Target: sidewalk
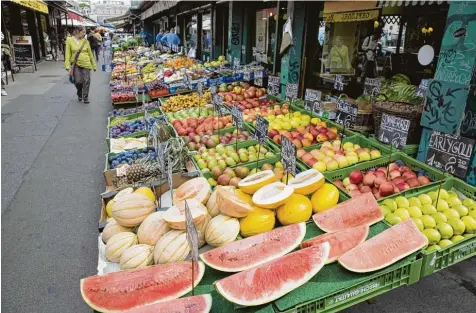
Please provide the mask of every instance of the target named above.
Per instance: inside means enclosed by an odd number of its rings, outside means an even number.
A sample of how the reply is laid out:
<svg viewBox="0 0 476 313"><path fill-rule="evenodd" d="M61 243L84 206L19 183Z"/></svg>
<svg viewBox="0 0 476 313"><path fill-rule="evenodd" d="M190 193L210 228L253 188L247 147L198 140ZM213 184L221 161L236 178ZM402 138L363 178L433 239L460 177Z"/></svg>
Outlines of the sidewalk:
<svg viewBox="0 0 476 313"><path fill-rule="evenodd" d="M1 103L2 107L14 99L21 95L41 95L47 92L64 77L68 74L64 68L64 61L61 61L56 62L46 61L36 65L38 70L33 74L31 68L22 68L21 72L14 75L15 81L12 80L11 75L8 76L8 85L4 86L8 95L1 97Z"/></svg>

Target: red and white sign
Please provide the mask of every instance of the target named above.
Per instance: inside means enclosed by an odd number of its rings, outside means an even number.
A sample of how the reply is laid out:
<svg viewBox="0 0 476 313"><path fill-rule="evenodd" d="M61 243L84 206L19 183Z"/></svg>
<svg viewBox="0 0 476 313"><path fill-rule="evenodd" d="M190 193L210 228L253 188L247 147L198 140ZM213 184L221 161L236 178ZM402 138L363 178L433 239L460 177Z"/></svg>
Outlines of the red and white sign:
<svg viewBox="0 0 476 313"><path fill-rule="evenodd" d="M18 45L32 45L32 37L30 36L12 36L13 44Z"/></svg>
<svg viewBox="0 0 476 313"><path fill-rule="evenodd" d="M68 11L68 18L74 20L78 20L76 21L82 22L83 20L82 16L78 13L72 12L73 11Z"/></svg>

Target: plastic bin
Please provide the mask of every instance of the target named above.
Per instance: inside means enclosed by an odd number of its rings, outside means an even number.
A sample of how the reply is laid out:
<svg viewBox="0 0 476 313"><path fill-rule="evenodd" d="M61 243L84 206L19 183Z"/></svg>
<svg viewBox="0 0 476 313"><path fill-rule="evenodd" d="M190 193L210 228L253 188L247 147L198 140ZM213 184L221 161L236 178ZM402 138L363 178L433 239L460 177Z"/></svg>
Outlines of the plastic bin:
<svg viewBox="0 0 476 313"><path fill-rule="evenodd" d="M144 111L141 111L141 112L124 115L120 116L108 117L108 122L107 126L108 130L111 126L112 128L111 124L114 120L120 118L124 118L127 120L131 120L140 119L144 117ZM160 108L157 107L157 108L147 110L148 114L153 113L159 112L160 114L158 115L162 115L163 114Z"/></svg>
<svg viewBox="0 0 476 313"><path fill-rule="evenodd" d="M407 144L403 150L397 150L396 148L392 147L392 150L395 151L400 151L410 156L416 157L416 156L418 152L419 145L417 144ZM381 145L386 146L389 150L391 145L385 144L376 139L374 135L373 134L368 137L370 140L374 140L381 144Z"/></svg>

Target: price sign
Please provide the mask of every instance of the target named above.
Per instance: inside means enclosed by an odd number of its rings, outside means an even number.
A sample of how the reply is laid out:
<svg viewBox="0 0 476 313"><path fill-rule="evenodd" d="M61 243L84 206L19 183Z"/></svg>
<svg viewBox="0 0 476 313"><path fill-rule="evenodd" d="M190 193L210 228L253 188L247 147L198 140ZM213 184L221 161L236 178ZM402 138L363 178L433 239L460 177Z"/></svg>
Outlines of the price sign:
<svg viewBox="0 0 476 313"><path fill-rule="evenodd" d="M280 77L276 76L268 76L268 84L267 88L268 94L275 96L279 96L280 92Z"/></svg>
<svg viewBox="0 0 476 313"><path fill-rule="evenodd" d="M409 120L390 115L383 113L382 117L378 137L381 142L388 144L390 144L396 148L402 150L406 145L410 124Z"/></svg>
<svg viewBox="0 0 476 313"><path fill-rule="evenodd" d="M340 75L336 75L334 85L334 89L338 90L339 91L343 91L344 87L344 76Z"/></svg>
<svg viewBox="0 0 476 313"><path fill-rule="evenodd" d="M192 261L197 263L198 259L198 233L194 223L190 208L189 207L188 202L186 199L184 202L185 209L186 229L186 237L188 242L191 249L191 253ZM194 266L193 264L191 265Z"/></svg>
<svg viewBox="0 0 476 313"><path fill-rule="evenodd" d="M148 129L151 125L150 124L150 120L149 115L147 110L144 110L144 119L147 127Z"/></svg>
<svg viewBox="0 0 476 313"><path fill-rule="evenodd" d="M243 117L242 110L238 107L235 105L234 104L231 111L233 124L240 130L244 129L243 128Z"/></svg>
<svg viewBox="0 0 476 313"><path fill-rule="evenodd" d="M239 67L240 65L240 59L237 57L236 56L233 60L233 66L235 67Z"/></svg>
<svg viewBox="0 0 476 313"><path fill-rule="evenodd" d="M219 114L221 117L222 113L223 101L223 97L219 95L214 95L214 99L215 99L213 102L214 109L216 113L217 117Z"/></svg>
<svg viewBox="0 0 476 313"><path fill-rule="evenodd" d="M450 134L434 131L433 131L430 137L429 146L426 158L426 163L441 171L449 173L460 178L465 179L471 159L474 148L475 140Z"/></svg>
<svg viewBox="0 0 476 313"><path fill-rule="evenodd" d="M200 97L203 95L203 83L200 79L197 84L197 90Z"/></svg>
<svg viewBox="0 0 476 313"><path fill-rule="evenodd" d="M245 81L250 81L251 79L251 72L248 67L245 67L243 74L244 74L243 79Z"/></svg>
<svg viewBox="0 0 476 313"><path fill-rule="evenodd" d="M217 91L217 87L215 86L211 86L210 89L212 95L216 95Z"/></svg>
<svg viewBox="0 0 476 313"><path fill-rule="evenodd" d="M185 86L186 87L190 89L192 89L192 86L190 77L186 74L184 74L183 78L183 82Z"/></svg>
<svg viewBox="0 0 476 313"><path fill-rule="evenodd" d="M321 92L318 90L311 89L307 89L305 90L304 103L304 107L305 109L314 113L319 113L321 108L320 103L321 105Z"/></svg>
<svg viewBox="0 0 476 313"><path fill-rule="evenodd" d="M369 95L373 97L374 97L380 93L380 80L376 78L365 78L364 87L364 91L362 92L366 95Z"/></svg>
<svg viewBox="0 0 476 313"><path fill-rule="evenodd" d="M259 86L263 86L263 71L261 70L257 70L255 71L254 72L254 85Z"/></svg>
<svg viewBox="0 0 476 313"><path fill-rule="evenodd" d="M285 170L289 173L293 175L295 175L296 171L296 147L287 137L283 136L281 136L281 156L283 165Z"/></svg>
<svg viewBox="0 0 476 313"><path fill-rule="evenodd" d="M342 125L346 128L353 128L355 125L357 114L358 109L358 105L349 103L344 100L338 100L336 119L336 122Z"/></svg>
<svg viewBox="0 0 476 313"><path fill-rule="evenodd" d="M425 99L428 92L428 90L430 83L431 80L429 79L422 79L420 83L420 84L416 90L416 96L420 97Z"/></svg>
<svg viewBox="0 0 476 313"><path fill-rule="evenodd" d="M168 158L167 171L167 177L168 183L170 187L170 190L172 190L173 186L173 180L172 176L173 170L173 162L170 157L170 155L168 155L167 160Z"/></svg>
<svg viewBox="0 0 476 313"><path fill-rule="evenodd" d="M268 130L269 122L261 116L257 114L256 118L255 133L255 138L257 139L260 144L264 144L267 136Z"/></svg>
<svg viewBox="0 0 476 313"><path fill-rule="evenodd" d="M293 100L297 99L298 93L298 84L294 83L289 83L287 84L286 85L286 93L285 95L287 100L289 101L289 100L293 101Z"/></svg>

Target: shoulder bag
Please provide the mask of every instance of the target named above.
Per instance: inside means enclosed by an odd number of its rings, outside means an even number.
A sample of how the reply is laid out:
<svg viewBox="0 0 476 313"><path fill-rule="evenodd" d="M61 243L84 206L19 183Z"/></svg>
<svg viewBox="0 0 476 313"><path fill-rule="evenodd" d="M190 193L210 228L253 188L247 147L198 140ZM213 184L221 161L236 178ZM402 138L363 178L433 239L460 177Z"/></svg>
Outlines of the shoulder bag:
<svg viewBox="0 0 476 313"><path fill-rule="evenodd" d="M74 84L75 83L74 72L78 58L87 41L85 38L77 53L72 64L72 67L69 74L69 79L70 83Z"/></svg>

